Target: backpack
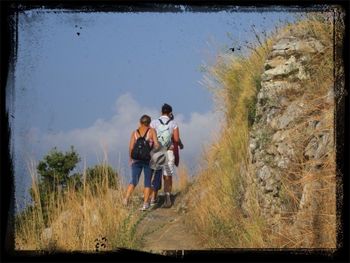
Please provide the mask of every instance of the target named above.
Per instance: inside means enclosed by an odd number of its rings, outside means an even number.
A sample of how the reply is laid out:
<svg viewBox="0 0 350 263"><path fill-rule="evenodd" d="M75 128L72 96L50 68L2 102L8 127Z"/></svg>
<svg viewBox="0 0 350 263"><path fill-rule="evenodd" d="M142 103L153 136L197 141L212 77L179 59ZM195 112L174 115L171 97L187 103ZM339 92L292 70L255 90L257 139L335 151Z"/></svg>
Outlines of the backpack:
<svg viewBox="0 0 350 263"><path fill-rule="evenodd" d="M135 160L148 161L150 161L151 157L150 155L151 149L151 147L148 141L145 139L149 129L147 129L146 133L142 137L138 129L137 131L140 136L136 141L133 148L131 152L131 158Z"/></svg>
<svg viewBox="0 0 350 263"><path fill-rule="evenodd" d="M161 125L160 125L156 128L157 136L159 142L163 147L168 148L171 144L172 142L171 137L172 137L171 133L169 129L169 125L168 125L171 120L170 118L165 124L161 119L157 119L160 121Z"/></svg>

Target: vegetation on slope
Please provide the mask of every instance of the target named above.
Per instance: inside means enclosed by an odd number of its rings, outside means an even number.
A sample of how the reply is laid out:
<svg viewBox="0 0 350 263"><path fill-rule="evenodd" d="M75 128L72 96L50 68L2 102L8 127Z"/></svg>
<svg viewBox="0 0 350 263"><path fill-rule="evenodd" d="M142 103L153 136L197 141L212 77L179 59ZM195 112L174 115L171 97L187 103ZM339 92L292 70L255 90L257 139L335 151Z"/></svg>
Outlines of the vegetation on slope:
<svg viewBox="0 0 350 263"><path fill-rule="evenodd" d="M239 208L241 195L241 165L247 158L247 145L249 133L249 128L254 118L254 112L255 98L260 86L260 77L263 71L263 67L270 48L270 41L265 41L262 45L256 46L254 51L247 57L221 56L214 66L210 68L209 74L215 81L208 81L209 87L213 90L219 106L222 105L222 109L225 115L225 119L221 129L221 133L218 139L204 155L205 169L198 174L191 190L192 202L191 211L193 220L189 222L197 231L207 243L207 247L247 247L262 246L261 233L263 221L256 212L254 219L254 224L247 224Z"/></svg>
<svg viewBox="0 0 350 263"><path fill-rule="evenodd" d="M332 19L322 14L310 14L295 24L286 26L278 31L276 35L260 42L247 57L235 57L225 54L221 55L208 72L207 84L216 97L218 106L225 114L225 119L222 124L221 133L218 139L206 152L203 156L203 170L198 174L195 182L190 190L191 200L190 219L186 222L193 227L205 242L208 248L217 247L297 247L302 236L309 231L328 231L332 240L328 245L334 245L335 235L335 174L334 153L330 153L321 172L317 177L325 181L323 192L324 205L322 207L320 229L304 229L297 238L293 238L293 233L286 230L278 236L271 236L266 220L261 215L259 205L253 195L250 201L250 216L246 216L241 208L244 176L244 170L247 166L249 129L255 119L255 109L256 95L260 87L260 77L264 70L264 63L268 55L275 36L292 32L294 36L304 36L319 39L326 48L324 54L315 54L307 68L312 77L301 84L307 88L305 94L309 112L304 113L317 117L326 112L327 122L332 130L333 120L333 108L321 103L319 99L325 96L332 84L333 59L332 54ZM296 208L298 207L303 186L312 176L308 171L308 175L300 166L295 168L293 178L287 176L284 180L283 189L287 202ZM304 143L302 130L296 128L296 135ZM293 216L297 212L295 208L287 217ZM304 160L301 155L299 160Z"/></svg>
<svg viewBox="0 0 350 263"><path fill-rule="evenodd" d="M137 248L138 244L135 236L135 232L139 219L122 206L122 201L124 190L118 175L105 161L99 165L84 170L83 174L68 175L69 171L73 170L79 159L78 155L73 149L65 154L53 149L37 166L32 163L30 167L30 174L32 178L31 195L34 203L16 216L15 234L16 250L80 251L111 250L118 247ZM59 179L67 178L59 184ZM66 171L59 176L59 171ZM63 165L69 169L61 169ZM101 243L105 243L105 247L101 247ZM73 184L71 178L75 178ZM107 240L101 241L102 237Z"/></svg>
<svg viewBox="0 0 350 263"><path fill-rule="evenodd" d="M83 173L73 172L80 158L74 148L67 152L63 153L54 148L36 165L32 162L29 169L32 180L31 195L33 203L15 217L15 241L17 250L72 251L82 251L87 252L115 250L119 248L140 249L141 244L144 237L137 234L138 226L148 213L139 211L143 199L142 182L135 190L127 208L121 204L126 191L125 186L121 183L121 179L111 166L105 161L98 165L84 169ZM177 175L174 179L173 186L174 193L186 193L189 183L188 173L185 166L180 165Z"/></svg>

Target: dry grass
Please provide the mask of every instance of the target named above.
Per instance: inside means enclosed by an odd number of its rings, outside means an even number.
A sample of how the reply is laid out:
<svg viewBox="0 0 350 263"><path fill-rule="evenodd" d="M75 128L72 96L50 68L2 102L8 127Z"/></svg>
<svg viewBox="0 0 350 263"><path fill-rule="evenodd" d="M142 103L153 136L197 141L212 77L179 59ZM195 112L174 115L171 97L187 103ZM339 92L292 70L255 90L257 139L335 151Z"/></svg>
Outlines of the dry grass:
<svg viewBox="0 0 350 263"><path fill-rule="evenodd" d="M246 220L240 207L241 201L241 191L243 183L241 173L241 164L247 161L247 146L249 131L247 103L255 97L260 84L260 77L263 71L263 67L272 41L261 41L262 46L257 46L248 58L227 56L220 56L216 64L209 71L210 76L206 77L206 83L213 92L219 108L224 111L226 121L222 128L222 134L206 153L203 157L203 166L208 168L198 174L196 180L190 190L192 200L189 224L196 230L208 247L255 247L263 245L262 235L263 223L257 210L252 212L249 220L253 220L253 223Z"/></svg>
<svg viewBox="0 0 350 263"><path fill-rule="evenodd" d="M182 192L182 193L186 192L191 182L191 180L188 169L187 168L184 164L180 164L176 172L176 176L174 176L173 181L173 192Z"/></svg>
<svg viewBox="0 0 350 263"><path fill-rule="evenodd" d="M313 93L311 98L310 94L306 94L304 103L309 106L305 110L305 114L306 118L296 125L291 132L294 136L289 137L286 142L293 145L296 152L296 158L295 163L283 177L282 184L282 190L285 208L282 215L286 219L282 223L286 224L279 237L272 237L271 243L277 244L281 247L299 247L304 239L306 235L312 236L313 242L312 247L333 248L336 246L336 184L335 151L334 147L324 155L317 160L313 159L308 160L304 157L303 152L305 147L314 136L318 136L327 131L332 138L333 136L334 106L325 102L324 94L320 93L317 98ZM300 203L304 187L313 183L317 183L321 186L313 192L313 198L318 199L318 207L317 212L313 211L303 212L300 211ZM304 220L314 220L314 223L306 227L302 230L300 235L293 233L291 218L298 218ZM307 130L308 123L314 121L323 122L323 126L314 130L313 134L308 134L303 131ZM284 238L288 236L288 241ZM316 165L319 169L315 169Z"/></svg>
<svg viewBox="0 0 350 263"><path fill-rule="evenodd" d="M304 155L304 148L314 136L322 136L323 132L328 132L332 141L334 132L334 103L327 101L327 93L334 86L333 71L334 65L333 56L332 19L328 17L322 18L317 16L301 22L292 31L298 35L312 36L320 40L325 47L323 54L315 54L307 66L312 77L301 84L306 88L301 101L306 106L303 113L303 117L291 131L291 135L286 142L292 145L296 153L294 164L282 178L282 191L286 208L283 212L281 224L283 226L277 236L272 236L268 243L280 247L296 247L305 246L305 240L310 240L307 246L322 248L336 248L336 178L335 155L335 147L318 159L306 159ZM320 187L313 190L313 197L318 204L317 211L310 209L300 209L300 205L303 189L315 183ZM309 122L323 122L321 128L316 128L312 134L304 132L308 129ZM309 222L297 226L293 225L293 221ZM318 169L313 168L318 165Z"/></svg>
<svg viewBox="0 0 350 263"><path fill-rule="evenodd" d="M61 195L57 199L51 198L47 208L48 210L48 219L49 223L47 227L44 225L43 214L39 198L39 192L37 174L33 164L29 172L33 179L34 201L37 205L34 206L16 220L15 238L16 244L16 250L39 250L62 251L88 251L92 252L96 250L97 239L100 240L99 250L114 250L120 247L136 249L138 246L138 241L135 236L135 231L140 218L138 213L133 211L139 206L138 202L134 200L134 207L128 208L123 207L121 201L124 194L124 190L120 185L113 189L108 189L108 183L105 179L98 185L92 186L99 190L93 194L89 186L84 183L83 191L76 191L73 189L68 189ZM107 240L105 248L101 247L101 240L104 236Z"/></svg>
<svg viewBox="0 0 350 263"><path fill-rule="evenodd" d="M253 189L253 181L249 181L247 169L249 124L247 119L249 114L247 105L254 103L263 69L263 65L271 47L274 37L262 41L248 57L232 57L232 55L220 55L215 65L210 68L208 74L205 78L206 85L213 91L218 108L225 113L225 120L220 137L212 145L203 156L203 167L208 167L197 175L195 181L189 191L192 199L189 219L187 223L192 227L209 247L300 247L305 236L310 235L318 242L314 247L334 247L336 239L335 161L334 151L322 158L323 165L320 171L315 172L308 168L311 164L303 157L303 151L305 144L310 138L304 132L308 121L322 118L328 128L333 129L333 119L334 105L330 105L325 102L326 95L333 83L333 70L332 21L330 15L310 14L307 19L279 30L277 34L289 34L304 38L313 37L320 40L325 47L324 53L313 56L307 68L312 79L303 81L302 86L306 87L303 99L306 107L304 118L295 128L294 136L289 140L295 145L296 159L293 166L283 178L282 185L282 198L286 207L281 216L279 231L273 235L265 219L261 217L260 209L255 191L247 193L250 210L247 216L242 208L242 192ZM317 215L307 215L303 218L316 218L315 224L300 230L299 234L293 231L292 223L298 212L303 187L312 180L321 181L321 186L317 193L322 199Z"/></svg>
<svg viewBox="0 0 350 263"><path fill-rule="evenodd" d="M33 206L17 217L15 233L16 250L29 250L36 251L40 250L57 251L77 251L92 252L96 251L96 245L99 241L99 251L108 251L120 248L140 249L141 237L136 234L138 225L146 214L139 211L143 198L143 193L142 180L135 189L131 198L131 202L127 208L122 205L122 201L126 190L118 178L119 184L113 189L108 188L108 177L106 173L103 177L104 179L102 182L89 185L84 182L82 191L67 189L64 193L56 198L52 195L46 208L48 212L48 224L45 225L43 211L39 196L40 192L35 162L31 162L29 167L29 172L32 178L32 184L34 195L34 203L38 205ZM174 179L173 186L175 192L183 192L187 190L190 180L187 168L181 164ZM104 236L107 240L105 248L101 247L101 241ZM103 163L107 168L108 166L105 160ZM97 192L93 189L98 189Z"/></svg>

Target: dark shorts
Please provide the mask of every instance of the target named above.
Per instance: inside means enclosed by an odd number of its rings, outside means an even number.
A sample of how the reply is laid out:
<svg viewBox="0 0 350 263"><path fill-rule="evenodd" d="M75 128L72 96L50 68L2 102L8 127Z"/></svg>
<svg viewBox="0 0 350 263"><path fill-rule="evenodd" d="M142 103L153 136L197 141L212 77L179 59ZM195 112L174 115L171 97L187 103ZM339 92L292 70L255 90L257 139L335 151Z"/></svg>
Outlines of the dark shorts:
<svg viewBox="0 0 350 263"><path fill-rule="evenodd" d="M151 187L152 189L157 191L161 189L162 183L162 174L163 169L162 169L155 171L152 182Z"/></svg>
<svg viewBox="0 0 350 263"><path fill-rule="evenodd" d="M135 187L138 183L141 175L142 169L144 172L144 187L148 187L149 188L151 187L152 175L152 170L150 169L149 162L145 161L134 161L132 164L131 168L132 170L132 177L130 183L131 185L132 183Z"/></svg>

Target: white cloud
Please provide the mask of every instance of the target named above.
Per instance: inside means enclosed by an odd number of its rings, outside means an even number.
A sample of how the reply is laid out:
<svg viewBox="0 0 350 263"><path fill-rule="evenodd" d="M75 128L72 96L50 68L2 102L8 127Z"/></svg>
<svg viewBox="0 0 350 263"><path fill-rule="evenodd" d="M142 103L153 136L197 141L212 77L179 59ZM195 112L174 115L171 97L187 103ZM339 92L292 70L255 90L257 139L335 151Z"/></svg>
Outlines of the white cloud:
<svg viewBox="0 0 350 263"><path fill-rule="evenodd" d="M113 108L114 114L109 120L97 119L91 126L84 129L76 129L66 132L61 132L53 134L45 134L41 136L42 152L46 152L56 145L60 149L68 149L70 145L74 145L82 158L86 157L88 166L92 162L98 162L103 157L103 148L107 151L109 163L114 166L121 165L121 171L129 175L129 169L127 168L128 150L128 145L131 132L137 128L139 119L143 114L147 114L156 119L159 115L158 104L153 108L149 108L141 106L134 100L130 94L126 93L117 98L116 102ZM213 137L213 133L217 131L220 123L219 113L209 112L202 114L193 112L187 121L182 114L176 115L175 118L179 126L181 138L185 146L184 150L180 152L180 160L191 168L195 168L195 164L201 153L203 144L209 144ZM181 112L181 109L177 109L176 112Z"/></svg>
<svg viewBox="0 0 350 263"><path fill-rule="evenodd" d="M179 125L181 138L185 146L183 151L180 151L180 160L183 160L189 168L196 168L198 160L200 157L204 147L210 144L214 140L221 125L221 121L222 117L218 112L208 112L203 114L192 112L189 121L184 121L182 116L177 116L177 121Z"/></svg>

